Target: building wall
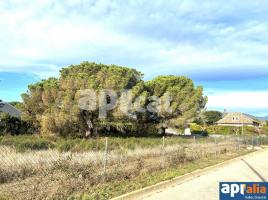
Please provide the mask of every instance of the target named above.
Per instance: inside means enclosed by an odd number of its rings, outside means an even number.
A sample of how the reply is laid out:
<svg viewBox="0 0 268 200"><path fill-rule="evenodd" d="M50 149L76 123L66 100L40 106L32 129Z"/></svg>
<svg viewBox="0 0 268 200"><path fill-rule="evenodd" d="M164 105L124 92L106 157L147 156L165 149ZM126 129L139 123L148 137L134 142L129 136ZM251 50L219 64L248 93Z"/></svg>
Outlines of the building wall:
<svg viewBox="0 0 268 200"><path fill-rule="evenodd" d="M229 123L223 124L219 123L216 125L223 126L230 126L239 127L246 126L253 127L253 124L230 124L232 123L228 124Z"/></svg>

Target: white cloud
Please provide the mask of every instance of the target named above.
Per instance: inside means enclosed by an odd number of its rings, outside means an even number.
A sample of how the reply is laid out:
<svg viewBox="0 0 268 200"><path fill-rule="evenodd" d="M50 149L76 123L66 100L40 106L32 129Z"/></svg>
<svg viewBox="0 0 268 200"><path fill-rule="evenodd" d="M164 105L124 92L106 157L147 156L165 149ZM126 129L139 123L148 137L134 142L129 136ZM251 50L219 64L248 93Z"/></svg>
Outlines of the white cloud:
<svg viewBox="0 0 268 200"><path fill-rule="evenodd" d="M208 95L208 102L207 107L209 108L236 109L236 110L243 109L250 109L248 108L255 109L268 109L268 92L264 91L263 92L245 91L244 92L238 91L234 91L230 92L226 91L217 91L219 92L214 92Z"/></svg>
<svg viewBox="0 0 268 200"><path fill-rule="evenodd" d="M136 67L144 73L147 79L160 74L179 74L188 75L196 80L205 81L225 80L256 79L262 77L268 77L268 11L268 2L261 0L247 0L243 1L231 0L227 2L222 0L217 1L205 0L201 2L197 0L156 0L152 1L144 0L68 0L64 1L48 0L6 0L0 2L0 72L18 72L33 73L43 78L57 75L60 67L81 62L85 60L132 67ZM245 92L237 91L233 92L223 91L219 91L216 86L214 91L208 94L209 98L208 107L221 109L226 108L237 110L254 109L261 113L268 113L268 92Z"/></svg>
<svg viewBox="0 0 268 200"><path fill-rule="evenodd" d="M202 1L202 3L192 0L182 1L172 0L168 2L161 0L150 2L144 0L134 1L128 0L120 1L102 0L58 1L50 0L44 1L8 0L0 4L0 55L0 71L10 70L15 71L26 71L50 75L60 67L85 60L136 67L151 77L156 74L167 73L185 74L195 77L198 72L201 79L207 79L210 72L219 70L225 74L222 79L228 79L228 70L232 74L234 69L240 69L241 77L256 76L266 76L268 72L268 62L267 58L268 50L268 29L266 9L268 4L262 1L251 1L243 2L231 1L227 4L223 1ZM258 67L258 73L254 70Z"/></svg>

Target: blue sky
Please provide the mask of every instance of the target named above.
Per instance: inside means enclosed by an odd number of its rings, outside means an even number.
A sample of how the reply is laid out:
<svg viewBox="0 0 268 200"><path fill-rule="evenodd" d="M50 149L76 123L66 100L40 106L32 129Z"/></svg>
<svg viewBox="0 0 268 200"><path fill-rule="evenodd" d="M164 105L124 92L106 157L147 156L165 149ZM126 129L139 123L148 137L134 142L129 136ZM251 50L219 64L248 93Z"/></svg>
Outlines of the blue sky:
<svg viewBox="0 0 268 200"><path fill-rule="evenodd" d="M213 109L246 112L264 117L268 115L268 11L268 2L261 0L228 1L218 0L213 1L209 0L156 0L152 1L144 0L69 0L62 1L50 0L43 1L19 0L6 0L0 2L0 97L6 101L15 100L20 100L20 93L25 92L28 84L50 76L57 76L59 68L87 60L99 63L114 64L136 68L145 74L145 79L150 79L157 75L166 74L186 75L205 87L205 94L209 96L208 108Z"/></svg>

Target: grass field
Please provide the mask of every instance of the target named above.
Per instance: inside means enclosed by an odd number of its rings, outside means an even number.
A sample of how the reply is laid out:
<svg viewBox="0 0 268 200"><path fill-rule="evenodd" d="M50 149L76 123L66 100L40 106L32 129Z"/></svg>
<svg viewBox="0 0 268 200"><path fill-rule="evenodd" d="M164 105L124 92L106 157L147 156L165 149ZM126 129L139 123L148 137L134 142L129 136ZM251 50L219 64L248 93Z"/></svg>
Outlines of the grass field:
<svg viewBox="0 0 268 200"><path fill-rule="evenodd" d="M29 150L39 150L56 149L62 152L67 151L77 152L92 151L101 151L105 149L105 137L101 137L93 139L66 139L54 137L44 138L37 135L21 135L19 136L0 136L0 145L9 146L15 148L19 152L23 152ZM162 137L143 138L133 137L124 138L120 137L109 137L109 150L127 149L134 150L137 148L144 148L155 147L163 144ZM170 137L165 137L165 145L170 145L182 143L191 143L194 138ZM202 138L198 140L201 142L207 140L207 139Z"/></svg>
<svg viewBox="0 0 268 200"><path fill-rule="evenodd" d="M17 199L94 199L98 200L103 199L108 199L130 191L154 184L160 181L169 179L182 174L249 152L244 143L236 139L224 139L215 141L213 138L203 138L194 140L193 138L166 138L164 147L162 138L108 138L108 150L104 152L105 146L105 138L101 138L93 140L87 140L79 139L73 140L69 139L67 140L55 138L41 138L34 136L26 136L12 137L6 136L1 138L0 147L0 156L2 159L0 165L0 192L2 198ZM61 148L61 145L69 147Z"/></svg>
<svg viewBox="0 0 268 200"><path fill-rule="evenodd" d="M99 151L105 151L105 137L94 138L86 139L79 139L51 137L41 137L38 135L27 135L11 136L5 135L7 136L0 136L0 146L8 146L14 148L17 152L34 151L53 149L55 149L61 152L69 152L67 151L76 152ZM164 145L162 137L143 137L145 138L137 137L128 137L124 138L120 137L109 137L108 140L109 150L118 150L123 149L134 150L138 148L150 148ZM194 142L194 137L165 137L164 143L166 146L178 144L185 144ZM252 135L248 136L242 136L228 135L223 137L219 137L217 140L221 141L224 140L228 140L234 138L241 138L249 143L252 141ZM196 141L199 143L214 142L215 138L209 137L196 137ZM255 140L261 140L266 143L268 143L268 136L264 137L254 135Z"/></svg>

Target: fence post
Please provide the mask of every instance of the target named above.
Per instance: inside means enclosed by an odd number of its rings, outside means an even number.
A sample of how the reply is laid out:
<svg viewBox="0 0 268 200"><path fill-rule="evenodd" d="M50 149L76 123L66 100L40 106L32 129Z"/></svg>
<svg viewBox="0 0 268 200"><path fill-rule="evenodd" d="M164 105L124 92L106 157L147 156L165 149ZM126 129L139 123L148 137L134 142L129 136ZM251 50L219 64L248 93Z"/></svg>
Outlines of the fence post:
<svg viewBox="0 0 268 200"><path fill-rule="evenodd" d="M163 136L162 139L162 149L161 154L162 158L161 161L162 159L161 167L164 168L165 164L165 136Z"/></svg>
<svg viewBox="0 0 268 200"><path fill-rule="evenodd" d="M252 136L252 149L254 149L254 136Z"/></svg>
<svg viewBox="0 0 268 200"><path fill-rule="evenodd" d="M197 137L193 136L194 144L196 144L196 138Z"/></svg>
<svg viewBox="0 0 268 200"><path fill-rule="evenodd" d="M240 139L238 135L237 140L238 151L239 149L240 151Z"/></svg>
<svg viewBox="0 0 268 200"><path fill-rule="evenodd" d="M105 137L105 153L104 157L105 155L104 162L104 182L106 178L106 172L108 157L108 137Z"/></svg>
<svg viewBox="0 0 268 200"><path fill-rule="evenodd" d="M214 137L215 149L215 156L217 156L217 141L216 137Z"/></svg>

